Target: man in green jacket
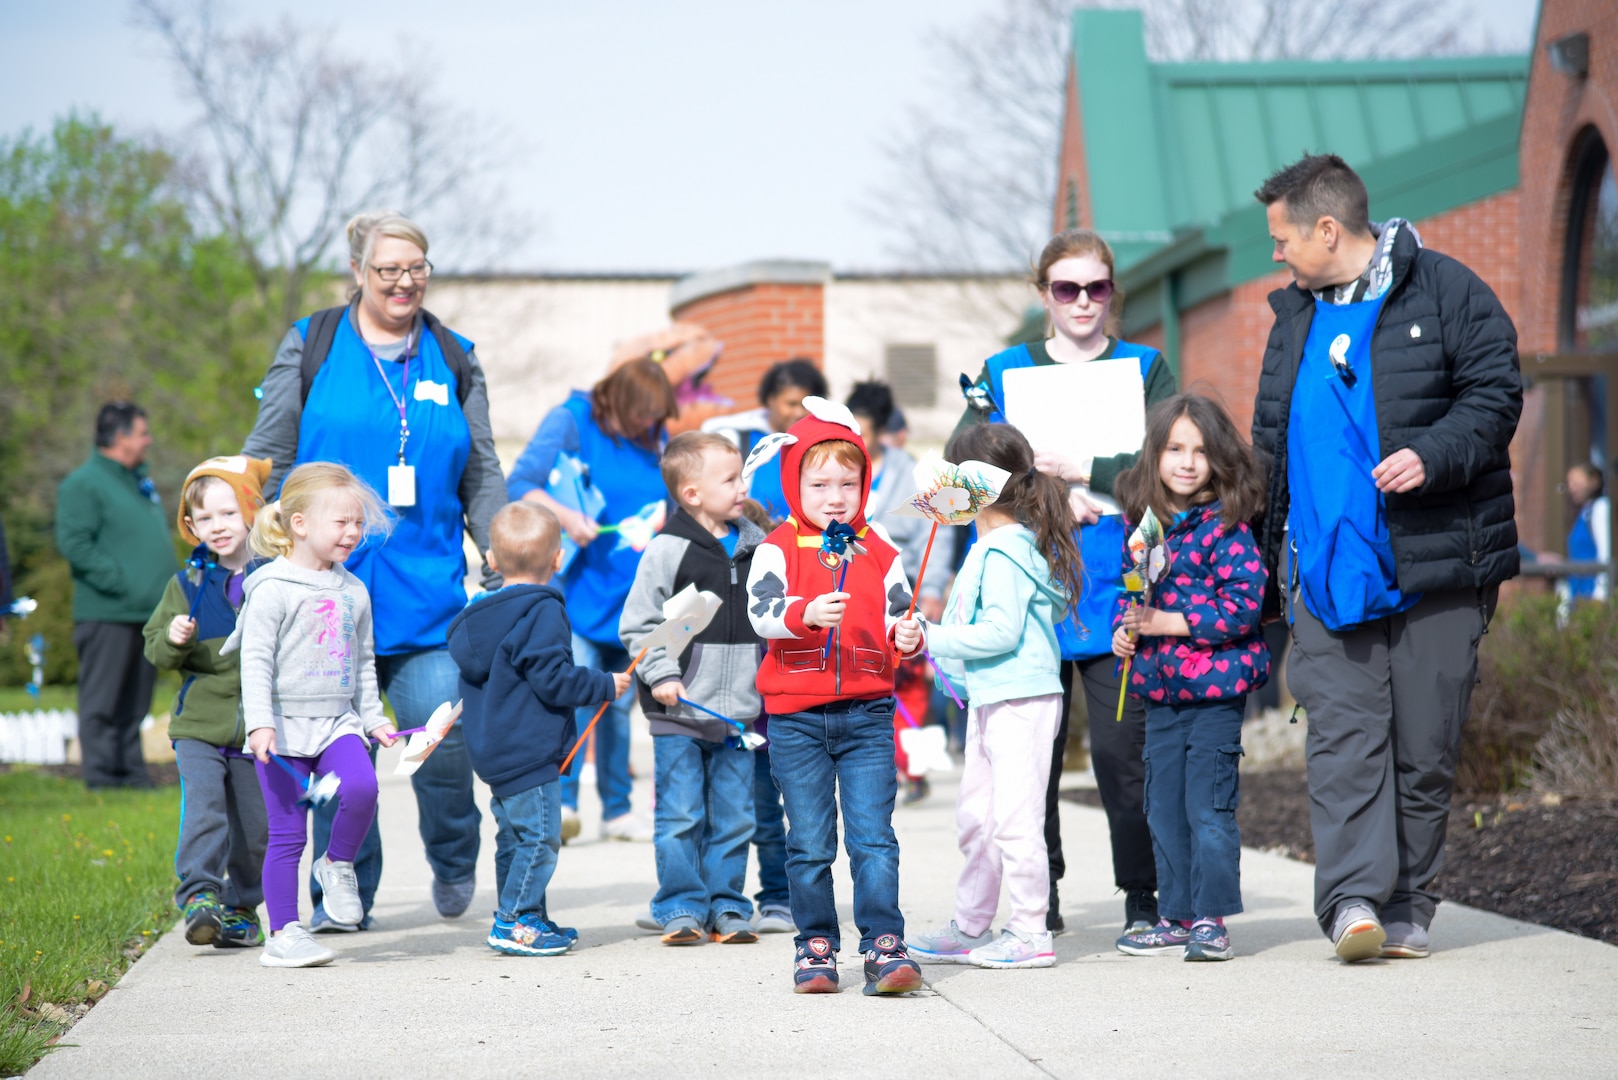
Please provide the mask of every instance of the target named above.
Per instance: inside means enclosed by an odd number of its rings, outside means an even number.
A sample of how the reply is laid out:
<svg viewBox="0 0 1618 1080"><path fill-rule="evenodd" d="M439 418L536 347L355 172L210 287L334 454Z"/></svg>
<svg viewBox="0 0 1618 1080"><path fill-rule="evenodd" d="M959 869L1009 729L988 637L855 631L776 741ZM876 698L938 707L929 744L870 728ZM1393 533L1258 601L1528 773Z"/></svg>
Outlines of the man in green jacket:
<svg viewBox="0 0 1618 1080"><path fill-rule="evenodd" d="M140 748L139 725L151 705L156 671L143 655L142 628L178 567L156 486L146 477L145 457L152 441L144 410L129 402L113 402L99 409L95 431L96 449L87 462L66 477L57 492L57 548L70 564L74 586L74 644L80 659L78 725L84 778L87 788L152 786Z"/></svg>

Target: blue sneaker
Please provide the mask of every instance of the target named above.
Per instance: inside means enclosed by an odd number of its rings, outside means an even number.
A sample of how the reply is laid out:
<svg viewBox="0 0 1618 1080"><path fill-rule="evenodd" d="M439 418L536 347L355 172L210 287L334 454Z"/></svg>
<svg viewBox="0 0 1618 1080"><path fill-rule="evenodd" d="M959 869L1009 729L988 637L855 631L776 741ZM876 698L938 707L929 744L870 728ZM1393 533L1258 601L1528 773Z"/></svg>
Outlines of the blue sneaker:
<svg viewBox="0 0 1618 1080"><path fill-rule="evenodd" d="M865 982L863 993L868 996L905 994L922 988L922 972L916 961L910 958L903 942L894 934L883 934L876 938L871 950L866 951L864 967Z"/></svg>
<svg viewBox="0 0 1618 1080"><path fill-rule="evenodd" d="M243 908L225 907L221 909L222 929L213 942L213 948L242 948L263 946L265 939L256 912Z"/></svg>
<svg viewBox="0 0 1618 1080"><path fill-rule="evenodd" d="M794 992L804 994L837 993L839 988L839 978L836 963L836 954L828 939L823 937L816 937L807 940L797 948L794 970Z"/></svg>
<svg viewBox="0 0 1618 1080"><path fill-rule="evenodd" d="M185 924L184 937L189 944L201 946L212 944L217 938L223 926L221 908L217 894L213 891L204 889L193 894L182 907Z"/></svg>
<svg viewBox="0 0 1618 1080"><path fill-rule="evenodd" d="M1212 919L1199 919L1193 925L1190 938L1184 949L1184 960L1189 961L1219 961L1231 959L1234 955L1226 929L1222 924Z"/></svg>
<svg viewBox="0 0 1618 1080"><path fill-rule="evenodd" d="M1183 954L1186 946L1191 937L1191 931L1180 923L1161 918L1156 925L1147 929L1127 933L1117 940L1116 947L1119 951L1131 955Z"/></svg>
<svg viewBox="0 0 1618 1080"><path fill-rule="evenodd" d="M509 922L497 916L487 939L488 946L507 955L533 956L553 956L567 952L576 941L576 934L570 939L551 924L536 914L522 915L516 922Z"/></svg>

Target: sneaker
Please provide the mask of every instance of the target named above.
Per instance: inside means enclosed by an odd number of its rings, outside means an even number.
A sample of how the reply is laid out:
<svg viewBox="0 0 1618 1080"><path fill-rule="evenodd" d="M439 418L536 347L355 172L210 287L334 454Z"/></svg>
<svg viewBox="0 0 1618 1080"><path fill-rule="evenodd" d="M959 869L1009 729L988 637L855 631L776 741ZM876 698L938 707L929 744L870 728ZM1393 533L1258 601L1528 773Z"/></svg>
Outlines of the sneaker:
<svg viewBox="0 0 1618 1080"><path fill-rule="evenodd" d="M354 865L351 861L334 861L328 856L322 856L313 865L313 876L322 888L322 903L328 915L337 922L356 925L364 918L365 912L359 895Z"/></svg>
<svg viewBox="0 0 1618 1080"><path fill-rule="evenodd" d="M1116 947L1119 951L1131 955L1182 954L1191 936L1191 930L1178 922L1161 919L1156 925L1143 930L1125 934L1117 940Z"/></svg>
<svg viewBox="0 0 1618 1080"><path fill-rule="evenodd" d="M185 926L184 937L189 944L200 946L209 945L216 940L222 928L222 916L217 894L211 890L204 889L197 892L187 899L183 907Z"/></svg>
<svg viewBox="0 0 1618 1080"><path fill-rule="evenodd" d="M1184 947L1184 960L1189 961L1221 961L1231 959L1234 955L1226 929L1221 923L1211 919L1199 919L1193 923L1190 940Z"/></svg>
<svg viewBox="0 0 1618 1080"><path fill-rule="evenodd" d="M815 937L807 940L797 948L794 969L794 993L806 994L837 993L839 989L839 978L836 963L836 953L827 938Z"/></svg>
<svg viewBox="0 0 1618 1080"><path fill-rule="evenodd" d="M1389 921L1384 927L1386 937L1380 948L1380 955L1384 958L1427 958L1430 954L1430 941L1427 929L1413 923L1401 921Z"/></svg>
<svg viewBox="0 0 1618 1080"><path fill-rule="evenodd" d="M905 793L902 799L903 806L914 805L923 801L930 796L930 784L925 776L907 780Z"/></svg>
<svg viewBox="0 0 1618 1080"><path fill-rule="evenodd" d="M733 912L726 912L718 916L711 934L711 940L724 944L754 943L758 941L758 935L748 919L740 914Z"/></svg>
<svg viewBox="0 0 1618 1080"><path fill-rule="evenodd" d="M475 876L458 883L443 882L434 876L431 892L434 905L440 916L446 919L458 918L466 911L472 900L476 886Z"/></svg>
<svg viewBox="0 0 1618 1080"><path fill-rule="evenodd" d="M668 945L693 945L700 944L706 939L702 927L695 918L688 916L679 916L666 923L661 939L662 943Z"/></svg>
<svg viewBox="0 0 1618 1080"><path fill-rule="evenodd" d="M1159 917L1157 899L1153 890L1133 889L1126 892L1126 918L1124 932L1126 934L1149 930L1157 924Z"/></svg>
<svg viewBox="0 0 1618 1080"><path fill-rule="evenodd" d="M351 933L371 929L372 917L368 913L358 924L342 923L332 918L326 911L323 904L316 904L308 928L311 933Z"/></svg>
<svg viewBox="0 0 1618 1080"><path fill-rule="evenodd" d="M659 933L665 929L664 924L660 921L647 909L636 916L635 924L638 928Z"/></svg>
<svg viewBox="0 0 1618 1080"><path fill-rule="evenodd" d="M979 935L970 935L961 930L956 920L951 920L944 928L928 933L907 935L906 944L909 953L924 963L946 963L969 964L968 954L977 948L990 944L994 939L989 929Z"/></svg>
<svg viewBox="0 0 1618 1080"><path fill-rule="evenodd" d="M565 845L571 840L576 838L581 830L580 818L576 808L563 806L562 810L561 833L561 843Z"/></svg>
<svg viewBox="0 0 1618 1080"><path fill-rule="evenodd" d="M1060 911L1060 904L1056 880L1052 878L1050 885L1050 889L1046 919L1046 931L1054 935L1059 935L1065 932L1065 921Z"/></svg>
<svg viewBox="0 0 1618 1080"><path fill-rule="evenodd" d="M270 938L260 958L261 966L284 968L296 968L320 966L330 963L336 956L335 952L318 944L304 926L296 921L288 924Z"/></svg>
<svg viewBox="0 0 1618 1080"><path fill-rule="evenodd" d="M1338 903L1333 928L1332 937L1337 955L1346 962L1355 962L1379 957L1387 935L1374 909L1367 900L1351 899Z"/></svg>
<svg viewBox="0 0 1618 1080"><path fill-rule="evenodd" d="M570 939L556 927L536 914L521 915L516 921L507 921L496 917L486 942L493 949L508 955L529 956L552 956L568 952L577 938Z"/></svg>
<svg viewBox="0 0 1618 1080"><path fill-rule="evenodd" d="M265 939L256 912L242 908L226 907L221 909L222 929L212 942L215 948L241 948L263 946Z"/></svg>
<svg viewBox="0 0 1618 1080"><path fill-rule="evenodd" d="M1008 927L993 941L973 949L968 955L965 962L983 968L1038 968L1054 966L1055 961L1052 933L1046 932L1026 934L1015 931Z"/></svg>
<svg viewBox="0 0 1618 1080"><path fill-rule="evenodd" d="M919 964L910 958L903 944L895 934L883 934L876 938L871 949L865 953L864 962L865 985L863 991L866 996L905 994L922 988L922 977Z"/></svg>
<svg viewBox="0 0 1618 1080"><path fill-rule="evenodd" d="M755 929L760 933L796 933L796 926L789 907L778 905L768 905L760 908L754 924Z"/></svg>
<svg viewBox="0 0 1618 1080"><path fill-rule="evenodd" d="M651 842L654 838L653 828L631 814L625 814L602 822L602 839L632 842Z"/></svg>

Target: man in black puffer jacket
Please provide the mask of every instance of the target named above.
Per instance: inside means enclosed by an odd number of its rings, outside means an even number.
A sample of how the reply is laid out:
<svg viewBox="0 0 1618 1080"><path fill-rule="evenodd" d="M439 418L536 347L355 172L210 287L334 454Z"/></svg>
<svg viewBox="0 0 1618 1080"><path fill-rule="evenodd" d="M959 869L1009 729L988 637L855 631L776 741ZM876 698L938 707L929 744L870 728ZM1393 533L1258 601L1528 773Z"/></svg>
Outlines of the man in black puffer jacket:
<svg viewBox="0 0 1618 1080"><path fill-rule="evenodd" d="M1514 326L1490 288L1460 262L1423 248L1413 227L1398 218L1373 228L1363 181L1336 155L1311 155L1271 176L1255 195L1267 208L1276 261L1286 263L1296 281L1269 296L1276 318L1266 347L1254 413L1253 444L1274 457L1268 511L1260 534L1275 600L1284 601L1295 632L1288 684L1309 717L1307 758L1316 868L1316 916L1344 961L1428 955L1428 930L1438 899L1429 888L1440 867L1461 733L1476 675L1476 653L1501 583L1519 571L1508 448L1521 412L1522 388Z"/></svg>

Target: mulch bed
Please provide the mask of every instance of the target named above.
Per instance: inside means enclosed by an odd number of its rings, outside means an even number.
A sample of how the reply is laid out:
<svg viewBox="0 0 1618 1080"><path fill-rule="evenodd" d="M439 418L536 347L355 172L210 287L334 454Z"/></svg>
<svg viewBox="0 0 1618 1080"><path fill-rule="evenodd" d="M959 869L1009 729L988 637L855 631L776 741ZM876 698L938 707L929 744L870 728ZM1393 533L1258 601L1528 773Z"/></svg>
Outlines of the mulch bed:
<svg viewBox="0 0 1618 1080"><path fill-rule="evenodd" d="M1618 944L1618 796L1549 798L1522 792L1498 796L1457 795L1452 808L1445 858L1436 889L1443 897L1484 910ZM1244 845L1310 862L1314 853L1308 818L1307 783L1302 769L1243 771L1239 820ZM1063 797L1084 805L1100 806L1095 790L1064 791Z"/></svg>

